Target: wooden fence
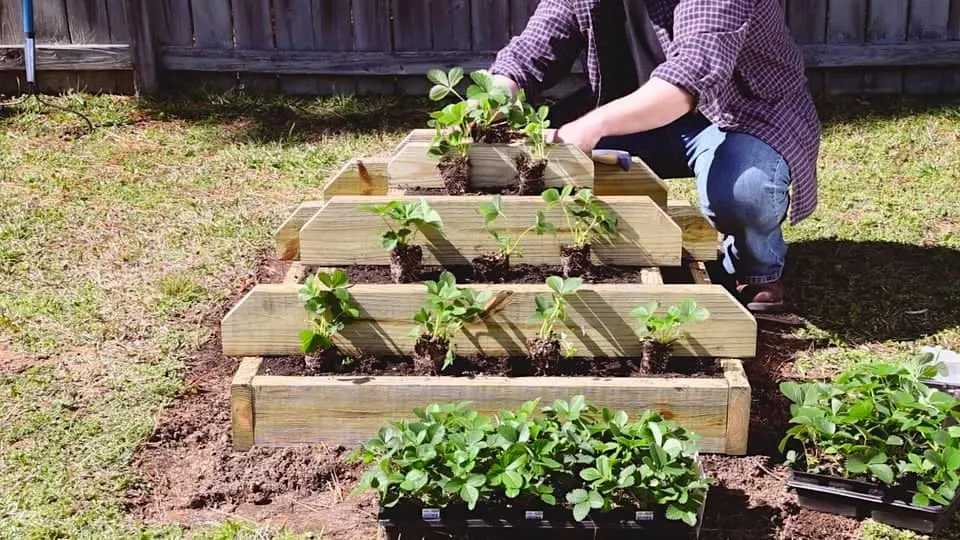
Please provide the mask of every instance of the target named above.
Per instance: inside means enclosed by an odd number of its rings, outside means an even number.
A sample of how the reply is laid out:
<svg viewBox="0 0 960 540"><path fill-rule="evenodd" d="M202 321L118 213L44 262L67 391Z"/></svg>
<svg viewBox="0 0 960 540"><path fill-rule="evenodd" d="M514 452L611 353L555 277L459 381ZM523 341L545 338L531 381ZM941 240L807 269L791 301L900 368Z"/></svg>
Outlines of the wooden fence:
<svg viewBox="0 0 960 540"><path fill-rule="evenodd" d="M301 94L340 92L424 92L426 85L424 75L429 68L456 65L471 69L487 66L498 48L522 29L538 0L35 0L39 81L46 91L80 87L90 90L153 92L186 87L243 88ZM795 39L804 46L813 90L818 93L960 93L960 0L780 0ZM21 0L0 0L0 92L15 92L23 82Z"/></svg>

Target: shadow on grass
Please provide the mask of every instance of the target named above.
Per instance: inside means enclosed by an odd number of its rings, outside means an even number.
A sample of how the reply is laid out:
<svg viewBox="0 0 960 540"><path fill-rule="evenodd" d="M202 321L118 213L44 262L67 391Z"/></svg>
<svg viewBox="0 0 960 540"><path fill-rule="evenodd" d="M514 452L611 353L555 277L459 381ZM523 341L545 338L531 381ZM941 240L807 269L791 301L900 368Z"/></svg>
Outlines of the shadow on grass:
<svg viewBox="0 0 960 540"><path fill-rule="evenodd" d="M960 250L938 247L926 248L914 245L886 242L858 242L843 240L821 239L790 244L783 280L796 312L818 327L852 344L893 340L909 341L935 334L943 330L960 327Z"/></svg>
<svg viewBox="0 0 960 540"><path fill-rule="evenodd" d="M269 142L317 142L327 137L345 134L361 135L393 130L424 128L435 105L423 99L398 96L337 96L308 98L247 94L209 94L205 96L186 96L142 99L137 106L143 114L158 119L187 121L210 125L221 125L233 122L239 127L234 138L242 141Z"/></svg>

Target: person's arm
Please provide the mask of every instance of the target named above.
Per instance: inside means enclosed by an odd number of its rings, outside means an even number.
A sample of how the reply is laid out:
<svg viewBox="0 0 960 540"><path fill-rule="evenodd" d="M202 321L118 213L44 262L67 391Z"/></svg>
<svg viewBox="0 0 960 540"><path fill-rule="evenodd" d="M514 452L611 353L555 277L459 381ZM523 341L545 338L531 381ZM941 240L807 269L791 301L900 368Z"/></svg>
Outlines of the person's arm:
<svg viewBox="0 0 960 540"><path fill-rule="evenodd" d="M555 85L569 72L585 45L585 39L570 0L541 0L521 33L513 38L499 51L490 69L496 80L509 88L514 95L522 88L529 102L538 102L541 93Z"/></svg>
<svg viewBox="0 0 960 540"><path fill-rule="evenodd" d="M681 0L675 11L674 40L668 49L666 61L654 69L648 82L630 94L597 108L576 121L561 128L557 136L588 151L600 138L652 130L667 125L695 109L699 100L715 91L718 86L731 78L749 25L756 0Z"/></svg>

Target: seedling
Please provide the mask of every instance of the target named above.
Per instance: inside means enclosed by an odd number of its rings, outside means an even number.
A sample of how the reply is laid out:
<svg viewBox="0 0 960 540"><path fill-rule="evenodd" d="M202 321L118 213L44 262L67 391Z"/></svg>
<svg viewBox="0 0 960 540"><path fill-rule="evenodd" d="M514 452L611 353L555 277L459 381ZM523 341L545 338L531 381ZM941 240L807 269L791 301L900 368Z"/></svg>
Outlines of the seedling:
<svg viewBox="0 0 960 540"><path fill-rule="evenodd" d="M416 338L414 359L419 369L427 373L433 373L444 370L453 363L456 351L453 339L462 329L465 324L484 312L488 303L494 298L493 291L477 291L473 289L457 287L456 278L449 272L443 272L438 281L426 280L427 297L422 308L415 314L414 321L419 324L410 332L410 336Z"/></svg>
<svg viewBox="0 0 960 540"><path fill-rule="evenodd" d="M381 234L382 247L391 254L391 276L395 283L406 283L414 280L422 261L422 248L414 242L418 231L424 228L431 228L437 231L442 230L443 225L441 217L422 197L415 200L395 200L381 205L361 205L358 209L380 215L387 227L386 231Z"/></svg>
<svg viewBox="0 0 960 540"><path fill-rule="evenodd" d="M523 110L522 120L517 127L524 134L529 154L525 153L519 154L516 159L517 174L516 178L519 195L533 195L542 193L545 187L544 174L547 164L547 146L545 132L551 124L548 119L549 109L546 105L535 108L524 102L523 91L521 91L518 100L522 104Z"/></svg>
<svg viewBox="0 0 960 540"><path fill-rule="evenodd" d="M950 505L960 485L960 411L960 401L950 394L927 386L922 381L936 376L937 366L931 354L922 354L903 362L860 362L849 367L829 382L783 382L779 390L790 400L791 426L780 445L781 452L792 446L785 456L794 468L808 472L870 482L911 491L913 504L922 508L931 504Z"/></svg>
<svg viewBox="0 0 960 540"><path fill-rule="evenodd" d="M559 206L562 210L572 237L572 244L561 246L561 260L564 278L583 274L590 266L591 244L601 240L606 240L612 244L618 233L618 219L604 210L590 189L581 189L574 196L572 184L567 184L559 191L554 187L543 192L542 197L547 204L548 209Z"/></svg>
<svg viewBox="0 0 960 540"><path fill-rule="evenodd" d="M310 316L310 328L300 332L301 350L308 355L317 351L325 353L334 347L333 337L345 328L346 323L359 316L359 309L350 296L347 276L342 270L338 269L331 272L318 271L315 275L308 276L304 284L298 291L298 296Z"/></svg>
<svg viewBox="0 0 960 540"><path fill-rule="evenodd" d="M575 354L576 350L569 341L566 333L556 330L556 325L566 320L568 306L567 297L576 293L583 283L583 279L576 277L563 279L558 276L551 276L546 279L546 284L551 292L549 298L539 295L535 296L535 311L528 320L532 323L541 323L536 337L528 341L530 358L533 365L545 370L558 364L560 356L569 357Z"/></svg>
<svg viewBox="0 0 960 540"><path fill-rule="evenodd" d="M497 252L480 256L473 260L475 275L478 279L489 281L497 281L505 276L509 269L511 255L522 257L522 253L519 249L519 244L526 235L532 232L538 236L546 234L556 235L556 229L554 225L548 222L543 211L538 211L535 216L534 223L515 237L501 231L489 227L499 219L505 216L502 205L502 196L494 195L491 201L483 203L479 206L479 212L484 220L484 226L497 245Z"/></svg>
<svg viewBox="0 0 960 540"><path fill-rule="evenodd" d="M655 314L661 305L655 301L645 305L636 307L630 312L630 316L636 321L637 326L636 331L638 336L643 342L643 355L641 371L647 373L659 373L665 370L675 344L687 335L685 328L687 324L704 321L711 315L706 308L697 305L693 299L687 299L680 304L670 306L663 315Z"/></svg>

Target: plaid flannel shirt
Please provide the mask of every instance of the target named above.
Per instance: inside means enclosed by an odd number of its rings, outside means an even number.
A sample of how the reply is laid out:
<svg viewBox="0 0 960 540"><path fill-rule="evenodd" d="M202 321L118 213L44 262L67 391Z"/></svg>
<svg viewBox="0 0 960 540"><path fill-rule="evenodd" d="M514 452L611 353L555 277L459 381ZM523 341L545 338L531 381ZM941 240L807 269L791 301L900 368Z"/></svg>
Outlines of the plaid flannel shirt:
<svg viewBox="0 0 960 540"><path fill-rule="evenodd" d="M811 215L817 206L817 165L821 126L807 87L802 53L789 32L778 0L646 0L650 18L667 59L655 68L651 75L684 88L696 97L698 111L721 128L746 132L763 140L783 156L790 169L792 185L790 219L794 224ZM498 52L490 71L509 77L534 100L568 74L578 58L585 52L586 72L591 90L600 106L603 93L603 74L617 67L605 65L598 54L597 35L604 29L595 27L595 12L601 0L540 0L525 29Z"/></svg>

